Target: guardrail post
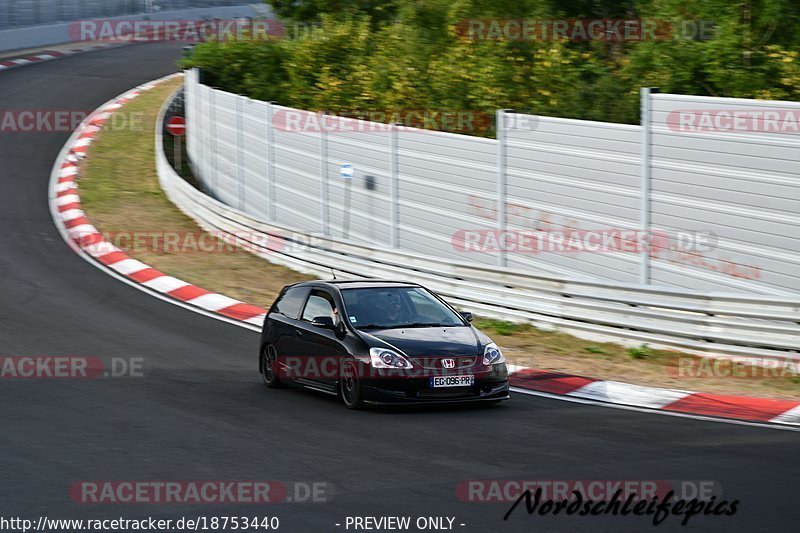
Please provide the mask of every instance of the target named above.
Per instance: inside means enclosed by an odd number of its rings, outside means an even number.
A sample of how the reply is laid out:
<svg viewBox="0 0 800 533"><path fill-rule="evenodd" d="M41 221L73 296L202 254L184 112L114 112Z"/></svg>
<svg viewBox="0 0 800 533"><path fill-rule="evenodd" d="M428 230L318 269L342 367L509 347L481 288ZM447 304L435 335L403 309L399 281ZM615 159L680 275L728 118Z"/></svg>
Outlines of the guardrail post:
<svg viewBox="0 0 800 533"><path fill-rule="evenodd" d="M507 189L506 156L507 149L506 144L506 127L505 114L513 110L504 109L505 110L496 110L497 175L497 227L498 235L497 242L499 243L498 258L498 266L503 267L507 266L507 251L502 243L506 242L507 214L506 210L507 204Z"/></svg>
<svg viewBox="0 0 800 533"><path fill-rule="evenodd" d="M651 94L660 92L658 88L640 88L640 100L641 152L640 189L640 229L644 237L644 241L639 243L642 247L640 254L640 274L639 278L641 284L650 284L651 278L650 234L651 230L651 161L652 117Z"/></svg>
<svg viewBox="0 0 800 533"><path fill-rule="evenodd" d="M245 176L244 145L244 111L243 106L245 97L237 94L236 101L236 129L237 171L237 186L238 206L240 211L245 211L246 203Z"/></svg>
<svg viewBox="0 0 800 533"><path fill-rule="evenodd" d="M329 225L329 194L328 171L328 148L327 144L326 119L327 113L323 112L320 116L320 195L321 208L320 215L321 230L323 235L330 236Z"/></svg>
<svg viewBox="0 0 800 533"><path fill-rule="evenodd" d="M267 176L268 218L270 222L275 222L277 217L276 214L276 187L275 164L274 159L275 155L274 144L274 111L273 106L274 102L267 102Z"/></svg>
<svg viewBox="0 0 800 533"><path fill-rule="evenodd" d="M195 146L197 160L196 164L197 168L196 173L197 178L203 191L208 191L207 176L208 151L210 145L210 141L208 127L208 104L205 97L206 93L206 88L200 85L198 81L195 85L194 95L195 101L194 107L197 120L195 127L197 128L198 142Z"/></svg>
<svg viewBox="0 0 800 533"><path fill-rule="evenodd" d="M216 116L216 100L215 93L213 88L209 88L210 112L210 118L213 129L211 135L211 154L213 183L211 191L214 196L218 196L219 182L219 163L217 151L217 140L218 130Z"/></svg>
<svg viewBox="0 0 800 533"><path fill-rule="evenodd" d="M210 112L210 88L207 86L203 86L201 91L197 91L203 93L202 102L199 102L198 108L203 114L203 136L204 140L202 157L202 168L199 175L202 183L203 190L207 192L211 192L211 167L212 155L211 157L212 142Z"/></svg>
<svg viewBox="0 0 800 533"><path fill-rule="evenodd" d="M194 81L194 71L191 71L184 75L183 82L185 117L187 127L186 132L186 139L187 161L193 175L197 177L199 174L197 170L197 162L193 160L192 154L197 152L196 147L201 144L200 135L201 135L200 128L195 128L191 124L197 124L197 110L196 106L197 98L197 85ZM190 130L197 131L197 136L188 134Z"/></svg>
<svg viewBox="0 0 800 533"><path fill-rule="evenodd" d="M390 132L390 186L391 234L390 240L392 248L400 248L399 222L399 154L398 150L399 144L398 140L399 134L398 127L402 125L396 123L391 125Z"/></svg>

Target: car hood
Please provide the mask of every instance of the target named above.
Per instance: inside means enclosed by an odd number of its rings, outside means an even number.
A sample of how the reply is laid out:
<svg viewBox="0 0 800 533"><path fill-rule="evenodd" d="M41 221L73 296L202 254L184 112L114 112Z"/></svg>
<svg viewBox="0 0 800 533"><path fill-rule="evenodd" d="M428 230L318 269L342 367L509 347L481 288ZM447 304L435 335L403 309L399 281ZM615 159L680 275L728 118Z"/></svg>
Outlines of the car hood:
<svg viewBox="0 0 800 533"><path fill-rule="evenodd" d="M380 346L384 343L368 341L370 337L390 344L411 357L469 355L479 355L481 347L480 341L472 327L432 327L424 328L372 330L368 332L362 332L371 346Z"/></svg>

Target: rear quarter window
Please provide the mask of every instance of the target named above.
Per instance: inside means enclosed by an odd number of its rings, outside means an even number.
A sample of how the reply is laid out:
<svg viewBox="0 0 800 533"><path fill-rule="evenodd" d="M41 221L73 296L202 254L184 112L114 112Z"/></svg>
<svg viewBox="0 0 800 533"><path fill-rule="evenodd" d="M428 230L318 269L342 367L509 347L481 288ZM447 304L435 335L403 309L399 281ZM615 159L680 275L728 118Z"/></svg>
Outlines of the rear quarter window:
<svg viewBox="0 0 800 533"><path fill-rule="evenodd" d="M274 304L273 311L293 319L299 318L300 311L306 298L310 291L310 287L294 287L287 290Z"/></svg>

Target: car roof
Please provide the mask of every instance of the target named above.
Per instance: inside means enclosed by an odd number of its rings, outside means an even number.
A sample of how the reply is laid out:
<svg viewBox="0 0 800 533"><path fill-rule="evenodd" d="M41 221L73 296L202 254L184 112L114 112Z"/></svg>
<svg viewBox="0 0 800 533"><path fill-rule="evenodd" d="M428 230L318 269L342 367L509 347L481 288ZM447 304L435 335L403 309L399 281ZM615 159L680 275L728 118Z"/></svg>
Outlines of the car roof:
<svg viewBox="0 0 800 533"><path fill-rule="evenodd" d="M338 279L332 280L320 280L301 282L292 286L321 286L331 288L336 288L341 290L346 289L381 288L392 287L420 287L418 283L392 280L364 279L350 279L348 280Z"/></svg>

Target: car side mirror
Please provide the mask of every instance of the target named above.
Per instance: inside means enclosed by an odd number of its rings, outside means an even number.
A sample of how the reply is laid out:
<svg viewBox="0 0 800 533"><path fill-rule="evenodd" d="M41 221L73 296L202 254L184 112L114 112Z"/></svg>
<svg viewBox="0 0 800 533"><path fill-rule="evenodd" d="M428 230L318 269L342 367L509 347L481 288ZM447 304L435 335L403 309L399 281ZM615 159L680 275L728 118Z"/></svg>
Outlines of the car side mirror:
<svg viewBox="0 0 800 533"><path fill-rule="evenodd" d="M335 325L333 319L329 316L319 316L312 319L311 325L317 327L327 329L335 329Z"/></svg>
<svg viewBox="0 0 800 533"><path fill-rule="evenodd" d="M464 311L460 313L463 318L469 322L473 322L474 318L474 316L471 312L467 311Z"/></svg>

